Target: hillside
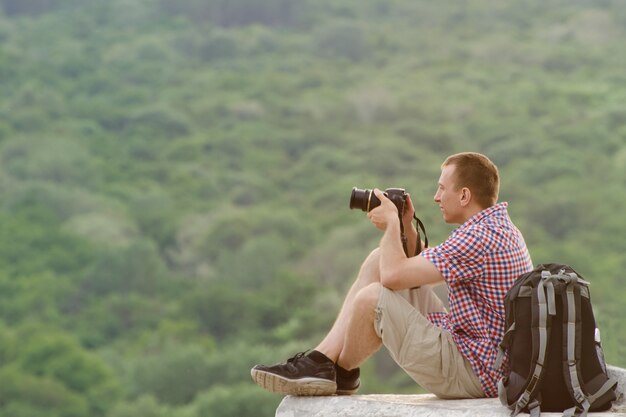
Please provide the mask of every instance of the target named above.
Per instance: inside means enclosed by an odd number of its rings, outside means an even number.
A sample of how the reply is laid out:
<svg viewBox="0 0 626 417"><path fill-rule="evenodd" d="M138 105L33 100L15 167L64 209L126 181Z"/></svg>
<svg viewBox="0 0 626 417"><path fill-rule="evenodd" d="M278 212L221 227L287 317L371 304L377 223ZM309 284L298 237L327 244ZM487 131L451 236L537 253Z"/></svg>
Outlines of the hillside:
<svg viewBox="0 0 626 417"><path fill-rule="evenodd" d="M502 177L501 201L509 201L511 216L525 236L535 262L569 263L589 281L608 363L626 367L626 307L622 271L626 270L626 192L626 11L619 1L437 2L406 0L108 0L0 0L0 417L187 417L273 415L280 398L261 391L250 381L249 368L257 362L274 362L313 346L329 325L364 255L376 245L380 235L360 212L347 209L351 187L406 187L435 244L450 233L432 199L442 160L451 153L467 150L485 152L499 165ZM414 393L415 387L382 352L364 368L364 392Z"/></svg>

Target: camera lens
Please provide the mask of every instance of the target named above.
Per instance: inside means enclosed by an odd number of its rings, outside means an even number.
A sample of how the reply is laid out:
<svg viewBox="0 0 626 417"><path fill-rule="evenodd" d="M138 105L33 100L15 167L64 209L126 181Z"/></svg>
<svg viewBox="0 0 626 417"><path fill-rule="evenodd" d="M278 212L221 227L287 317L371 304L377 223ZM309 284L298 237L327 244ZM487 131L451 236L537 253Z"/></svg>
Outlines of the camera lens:
<svg viewBox="0 0 626 417"><path fill-rule="evenodd" d="M351 194L350 201L350 209L360 209L363 211L367 211L367 203L369 199L369 195L371 191L366 190L362 189L358 189L357 187L353 187Z"/></svg>
<svg viewBox="0 0 626 417"><path fill-rule="evenodd" d="M373 194L372 190L364 189L358 189L357 187L353 187L350 200L350 209L360 209L366 212L380 205L380 200Z"/></svg>

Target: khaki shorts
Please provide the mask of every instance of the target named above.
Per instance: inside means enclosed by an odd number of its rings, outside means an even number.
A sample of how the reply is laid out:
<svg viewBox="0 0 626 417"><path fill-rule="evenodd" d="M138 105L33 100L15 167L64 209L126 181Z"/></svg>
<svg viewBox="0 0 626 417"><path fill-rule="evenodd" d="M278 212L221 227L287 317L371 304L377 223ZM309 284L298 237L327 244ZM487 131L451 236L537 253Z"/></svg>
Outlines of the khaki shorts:
<svg viewBox="0 0 626 417"><path fill-rule="evenodd" d="M441 398L479 398L485 396L479 380L474 373L469 363L459 351L450 333L436 326L426 319L425 315L431 312L445 311L444 307L430 287L422 287L418 289L395 291L382 287L376 313L375 330L394 360L421 386Z"/></svg>

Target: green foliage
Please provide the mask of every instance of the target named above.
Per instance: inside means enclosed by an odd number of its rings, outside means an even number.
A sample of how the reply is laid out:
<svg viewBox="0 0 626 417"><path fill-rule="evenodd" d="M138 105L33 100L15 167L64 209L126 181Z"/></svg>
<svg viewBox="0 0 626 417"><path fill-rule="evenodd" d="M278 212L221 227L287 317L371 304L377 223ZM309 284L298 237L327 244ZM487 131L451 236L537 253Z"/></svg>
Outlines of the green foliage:
<svg viewBox="0 0 626 417"><path fill-rule="evenodd" d="M0 415L45 415L75 417L88 415L103 416L110 403L118 399L119 389L113 372L97 355L84 349L71 337L64 333L47 331L39 325L28 325L14 333L4 327L2 334L5 344L4 366L0 366L0 376L3 382L0 392ZM23 349L17 350L13 340L19 339Z"/></svg>
<svg viewBox="0 0 626 417"><path fill-rule="evenodd" d="M51 416L56 417L77 417L89 415L90 411L86 399L77 393L73 392L59 381L48 377L39 377L26 373L18 368L9 366L0 369L0 377L3 382L0 386L0 416L7 417Z"/></svg>
<svg viewBox="0 0 626 417"><path fill-rule="evenodd" d="M107 296L99 295L94 299L81 292L71 296L67 302L65 308L68 313L69 317L76 316L84 317L80 320L71 320L71 326L84 345L91 347L103 346L121 337L134 337L138 332L155 329L166 314L163 305L157 300L135 294L112 294Z"/></svg>
<svg viewBox="0 0 626 417"><path fill-rule="evenodd" d="M266 394L247 383L241 383L230 387L217 385L203 394L193 403L194 415L198 417L241 416L248 415L270 415L274 413L277 405L277 401L268 401Z"/></svg>
<svg viewBox="0 0 626 417"><path fill-rule="evenodd" d="M86 293L96 295L105 295L113 292L118 293L140 292L148 295L156 293L165 278L166 270L162 259L158 254L153 242L149 240L135 241L126 247L107 250L102 250L98 257L92 264L93 268L87 272L82 283L83 289Z"/></svg>
<svg viewBox="0 0 626 417"><path fill-rule="evenodd" d="M0 368L9 363L15 360L17 351L17 342L16 337L13 331L4 324L4 322L0 321Z"/></svg>
<svg viewBox="0 0 626 417"><path fill-rule="evenodd" d="M350 61L359 61L367 58L367 55L370 50L365 39L367 30L359 25L351 22L344 22L340 23L335 23L329 27L321 27L314 41L315 49L321 56L332 58L344 58Z"/></svg>
<svg viewBox="0 0 626 417"><path fill-rule="evenodd" d="M254 0L214 0L209 2L197 0L183 0L175 2L170 2L166 0L158 0L159 7L164 13L175 15L182 15L199 24L207 20L217 25L224 26L243 26L253 24L273 25L277 26L290 24L294 20L299 2L294 0L269 0L262 2Z"/></svg>
<svg viewBox="0 0 626 417"><path fill-rule="evenodd" d="M178 345L172 345L161 351L150 354L138 359L131 370L133 385L130 389L132 396L148 394L153 396L165 404L176 405L181 405L190 403L198 393L208 388L211 384L206 356L207 352L199 346L190 345L186 346ZM172 381L181 382L173 385Z"/></svg>
<svg viewBox="0 0 626 417"><path fill-rule="evenodd" d="M482 0L459 3L400 0L177 0L0 0L0 412L0 416L180 417L271 415L281 398L260 391L249 379L249 368L256 363L273 362L315 345L334 317L363 257L376 245L380 235L360 213L346 208L351 187L407 187L434 244L451 232L432 201L441 161L451 153L468 149L487 153L498 164L502 177L501 200L509 201L511 215L524 234L535 262L567 262L593 283L593 297L608 362L624 367L623 284L626 221L620 211L626 204L626 131L624 53L626 13L620 2L497 2ZM363 367L363 392L412 392L418 388L382 353Z"/></svg>
<svg viewBox="0 0 626 417"><path fill-rule="evenodd" d="M5 13L10 16L13 15L19 15L23 14L30 15L37 15L55 10L62 1L56 0L2 0L2 7Z"/></svg>
<svg viewBox="0 0 626 417"><path fill-rule="evenodd" d="M174 415L169 407L159 404L153 396L142 396L135 401L118 403L111 411L109 415L111 417L169 417Z"/></svg>
<svg viewBox="0 0 626 417"><path fill-rule="evenodd" d="M48 378L59 382L66 388L72 392L80 395L82 399L86 400L93 415L103 415L110 402L115 400L117 396L117 385L113 373L103 360L94 354L85 350L74 340L68 336L60 333L52 333L39 330L34 336L23 336L26 348L18 354L16 364L27 373L43 378Z"/></svg>

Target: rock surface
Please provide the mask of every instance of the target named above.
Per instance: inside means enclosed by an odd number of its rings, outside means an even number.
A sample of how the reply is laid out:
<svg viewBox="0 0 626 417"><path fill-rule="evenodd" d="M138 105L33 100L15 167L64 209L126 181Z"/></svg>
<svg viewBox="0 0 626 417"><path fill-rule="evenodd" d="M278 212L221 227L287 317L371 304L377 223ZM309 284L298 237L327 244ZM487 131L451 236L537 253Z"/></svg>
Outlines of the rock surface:
<svg viewBox="0 0 626 417"><path fill-rule="evenodd" d="M283 399L276 412L276 417L318 417L327 416L350 417L457 417L491 417L508 417L510 413L507 408L503 407L497 399L447 400L442 400L430 394L420 395L364 395L321 397L298 397L288 396ZM624 394L626 387L626 369L609 367L609 374L619 379L618 390L620 394L611 412L597 413L588 413L590 417L604 417L619 416L626 417L626 406ZM561 416L561 413L542 413L542 416L551 417Z"/></svg>

